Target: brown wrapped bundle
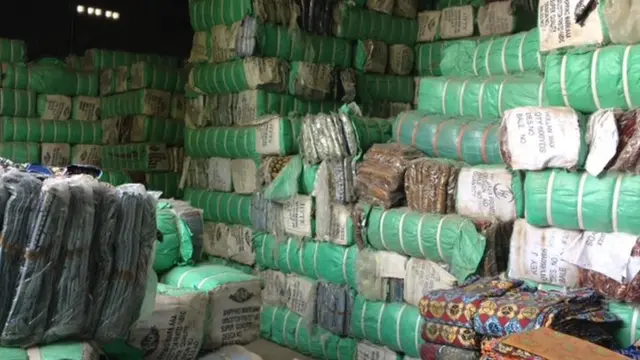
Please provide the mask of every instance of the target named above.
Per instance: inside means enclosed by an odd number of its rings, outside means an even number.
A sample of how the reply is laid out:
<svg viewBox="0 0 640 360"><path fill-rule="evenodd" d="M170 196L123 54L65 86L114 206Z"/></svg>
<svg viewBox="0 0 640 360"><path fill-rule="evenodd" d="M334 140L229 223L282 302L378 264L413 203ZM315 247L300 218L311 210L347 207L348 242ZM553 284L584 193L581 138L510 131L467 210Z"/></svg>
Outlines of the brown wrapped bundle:
<svg viewBox="0 0 640 360"><path fill-rule="evenodd" d="M601 273L583 268L579 268L579 286L584 287L591 288L600 293L606 296L617 300L635 303L640 302L640 273L633 278L629 283L621 283ZM640 240L639 238L632 249L631 256L635 257L640 256Z"/></svg>
<svg viewBox="0 0 640 360"><path fill-rule="evenodd" d="M410 163L405 174L405 189L408 205L412 210L429 213L437 213L442 214L455 213L455 201L457 178L462 164L454 161L439 159L421 158Z"/></svg>
<svg viewBox="0 0 640 360"><path fill-rule="evenodd" d="M501 222L493 218L486 218L484 219L472 219L477 229L486 239L486 244L484 258L478 270L478 274L483 277L487 277L496 276L507 270L509 258L510 241L514 225L514 221L505 222Z"/></svg>
<svg viewBox="0 0 640 360"><path fill-rule="evenodd" d="M616 156L613 157L608 165L610 170L619 171L628 171L638 173L640 169L639 167L640 153L640 110L637 109L624 112L617 111L613 113L615 117L619 135L619 141Z"/></svg>
<svg viewBox="0 0 640 360"><path fill-rule="evenodd" d="M358 195L365 202L384 207L388 209L398 203L404 196L404 177L406 169L411 161L421 156L420 151L413 147L401 144L393 143L391 144L376 144L364 155L364 160L358 169L357 182Z"/></svg>

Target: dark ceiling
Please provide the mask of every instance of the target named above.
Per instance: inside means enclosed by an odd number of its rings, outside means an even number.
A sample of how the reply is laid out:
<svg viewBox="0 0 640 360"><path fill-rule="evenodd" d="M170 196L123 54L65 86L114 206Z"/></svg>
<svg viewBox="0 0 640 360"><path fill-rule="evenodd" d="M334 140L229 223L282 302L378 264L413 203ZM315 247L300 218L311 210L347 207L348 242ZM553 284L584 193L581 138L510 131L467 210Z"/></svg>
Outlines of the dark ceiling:
<svg viewBox="0 0 640 360"><path fill-rule="evenodd" d="M104 48L136 52L148 52L186 57L191 45L192 31L189 24L188 13L188 0L88 0L84 1L50 0L6 0L1 7L0 18L0 37L19 38L27 41L29 58L34 59L44 56L54 56L63 58L71 51L80 54L89 48ZM120 19L116 21L87 16L78 16L75 10L78 4L114 10L120 12Z"/></svg>

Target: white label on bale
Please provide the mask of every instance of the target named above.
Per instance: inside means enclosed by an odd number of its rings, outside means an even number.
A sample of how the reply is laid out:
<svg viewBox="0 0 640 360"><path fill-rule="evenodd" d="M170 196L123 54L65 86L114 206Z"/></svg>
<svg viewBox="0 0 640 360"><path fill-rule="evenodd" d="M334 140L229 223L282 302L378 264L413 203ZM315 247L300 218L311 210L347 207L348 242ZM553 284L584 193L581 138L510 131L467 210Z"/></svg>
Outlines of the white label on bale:
<svg viewBox="0 0 640 360"><path fill-rule="evenodd" d="M493 2L481 7L478 11L477 19L480 36L501 35L511 34L515 27L515 17L512 8L512 1L508 0L509 1L503 1Z"/></svg>
<svg viewBox="0 0 640 360"><path fill-rule="evenodd" d="M514 228L510 242L510 248L508 276L511 278L532 280L537 282L561 286L574 287L578 285L579 274L578 267L563 260L563 256L569 245L583 234L579 231L573 231L554 228L537 228L528 224L526 220L518 219L514 224Z"/></svg>
<svg viewBox="0 0 640 360"><path fill-rule="evenodd" d="M70 144L52 143L42 143L41 146L41 161L42 165L53 167L60 167L67 166L70 162L70 157L71 151Z"/></svg>
<svg viewBox="0 0 640 360"><path fill-rule="evenodd" d="M41 115L41 120L68 120L70 116L71 112L72 102L71 98L63 95L43 95L45 100L45 106Z"/></svg>
<svg viewBox="0 0 640 360"><path fill-rule="evenodd" d="M346 206L339 204L335 204L331 206L331 227L330 238L331 242L341 245L346 246L350 245L352 242L352 233L353 228L351 220L351 215L349 210Z"/></svg>
<svg viewBox="0 0 640 360"><path fill-rule="evenodd" d="M229 229L229 233L227 241L229 257L232 260L236 262L248 265L253 265L255 262L255 253L252 244L253 233L251 228L239 225L231 225Z"/></svg>
<svg viewBox="0 0 640 360"><path fill-rule="evenodd" d="M228 225L221 223L204 222L203 241L203 249L206 254L224 258L228 258L228 244L229 232L230 230Z"/></svg>
<svg viewBox="0 0 640 360"><path fill-rule="evenodd" d="M399 357L395 352L385 347L375 345L368 342L360 341L357 345L357 360L395 360Z"/></svg>
<svg viewBox="0 0 640 360"><path fill-rule="evenodd" d="M391 71L396 75L409 75L413 67L414 60L414 56L413 49L407 45L401 44L397 44L389 46L389 62Z"/></svg>
<svg viewBox="0 0 640 360"><path fill-rule="evenodd" d="M375 252L377 264L377 272L380 277L385 278L404 279L406 275L406 266L408 259L406 256L394 252L386 251L379 251Z"/></svg>
<svg viewBox="0 0 640 360"><path fill-rule="evenodd" d="M73 120L88 121L98 121L100 118L100 97L79 96L74 99L75 112Z"/></svg>
<svg viewBox="0 0 640 360"><path fill-rule="evenodd" d="M456 285L456 278L444 269L443 266L428 260L416 258L410 258L406 267L406 275L404 285L404 298L406 302L412 305L417 306L424 295L431 291L451 289Z"/></svg>
<svg viewBox="0 0 640 360"><path fill-rule="evenodd" d="M131 66L130 70L129 83L129 89L140 89L146 87L145 80L145 68L147 67L146 63L142 62L137 62ZM149 69L152 71L154 69Z"/></svg>
<svg viewBox="0 0 640 360"><path fill-rule="evenodd" d="M251 159L235 159L231 161L231 172L234 190L235 193L242 194L251 194L257 190L257 166L255 160Z"/></svg>
<svg viewBox="0 0 640 360"><path fill-rule="evenodd" d="M256 90L248 90L236 94L237 104L234 108L236 114L235 119L235 125L246 126L253 125L258 119L258 98L259 92ZM260 128L258 128L257 142L260 142L260 138L259 134Z"/></svg>
<svg viewBox="0 0 640 360"><path fill-rule="evenodd" d="M600 12L597 8L589 11L587 6L585 6L588 1L582 0L540 0L538 10L538 24L540 36L540 51L545 52L568 47L591 45L595 45L603 43L605 39L601 19ZM580 11L582 11L588 15L582 24L575 21ZM600 6L596 3L594 7Z"/></svg>
<svg viewBox="0 0 640 360"><path fill-rule="evenodd" d="M169 161L169 153L165 145L150 145L146 147L147 155L147 168L150 170L169 171L171 167Z"/></svg>
<svg viewBox="0 0 640 360"><path fill-rule="evenodd" d="M506 127L507 148L511 158L508 165L515 170L542 170L548 168L575 168L578 164L581 147L580 115L570 108L558 107L524 107L505 111L501 127Z"/></svg>
<svg viewBox="0 0 640 360"><path fill-rule="evenodd" d="M473 218L494 217L501 221L511 221L517 218L515 199L512 187L512 174L507 168L478 168L468 167L461 169L458 178L456 197L456 212L461 215Z"/></svg>
<svg viewBox="0 0 640 360"><path fill-rule="evenodd" d="M183 94L173 94L171 100L171 105L170 116L172 119L181 120L185 120L185 99Z"/></svg>
<svg viewBox="0 0 640 360"><path fill-rule="evenodd" d="M261 292L261 282L258 280L250 281L230 283L219 287L214 290L210 291L211 326L208 339L205 339L205 349L218 348L225 345L242 343L246 344L258 339L260 328L260 315L262 303Z"/></svg>
<svg viewBox="0 0 640 360"><path fill-rule="evenodd" d="M211 190L227 192L231 192L233 188L232 177L232 163L231 159L214 157L208 160L208 188Z"/></svg>
<svg viewBox="0 0 640 360"><path fill-rule="evenodd" d="M258 275L264 279L264 288L262 291L262 298L264 303L273 306L284 306L286 303L286 290L287 278L285 274L279 271L269 270L263 271Z"/></svg>
<svg viewBox="0 0 640 360"><path fill-rule="evenodd" d="M419 13L418 14L418 42L430 42L434 41L438 32L440 23L441 11L424 11Z"/></svg>
<svg viewBox="0 0 640 360"><path fill-rule="evenodd" d="M617 125L616 116L617 110L606 109L600 110L590 116L588 124L588 135L587 140L589 144L589 152L586 161L585 168L588 173L593 176L597 176L603 171L614 156L616 155L619 142L619 135Z"/></svg>
<svg viewBox="0 0 640 360"><path fill-rule="evenodd" d="M394 0L367 0L366 4L368 9L387 14L391 14L393 10L395 2Z"/></svg>
<svg viewBox="0 0 640 360"><path fill-rule="evenodd" d="M175 290L179 293L174 296L157 293L155 307L151 317L138 321L129 335L128 343L134 346L146 350L145 358L161 360L186 359L195 359L199 353L204 333L204 320L208 304L208 296L205 292Z"/></svg>
<svg viewBox="0 0 640 360"><path fill-rule="evenodd" d="M619 282L623 282L628 273L628 267L631 256L631 252L639 237L621 233L601 233L585 231L582 236L578 238L568 247L563 256L565 261L583 268L601 273ZM636 277L634 273L632 277Z"/></svg>
<svg viewBox="0 0 640 360"><path fill-rule="evenodd" d="M312 222L313 199L308 196L297 196L285 202L283 208L284 226L285 232L293 236L308 237L312 236L312 227L311 220Z"/></svg>
<svg viewBox="0 0 640 360"><path fill-rule="evenodd" d="M189 59L189 63L194 63L203 62L208 60L208 52L209 42L208 44L209 34L206 32L195 32L193 37L192 46Z"/></svg>
<svg viewBox="0 0 640 360"><path fill-rule="evenodd" d="M440 26L440 34L443 39L454 39L474 36L474 26L475 22L474 15L474 10L472 6L468 5L469 6L459 6L447 8L441 11Z"/></svg>
<svg viewBox="0 0 640 360"><path fill-rule="evenodd" d="M170 93L163 91L146 89L144 92L144 115L163 117L169 117L169 108L171 96Z"/></svg>
<svg viewBox="0 0 640 360"><path fill-rule="evenodd" d="M97 166L99 167L101 164L101 145L73 145L71 152L71 164L79 164Z"/></svg>
<svg viewBox="0 0 640 360"><path fill-rule="evenodd" d="M312 297L315 291L316 282L309 278L292 274L287 274L286 283L286 290L285 294L286 300L286 307L292 311L300 315L305 315L305 312L308 306L316 301Z"/></svg>
<svg viewBox="0 0 640 360"><path fill-rule="evenodd" d="M280 135L281 131L281 119L274 119L258 126L256 137L256 150L259 154L266 155L279 155L281 151Z"/></svg>

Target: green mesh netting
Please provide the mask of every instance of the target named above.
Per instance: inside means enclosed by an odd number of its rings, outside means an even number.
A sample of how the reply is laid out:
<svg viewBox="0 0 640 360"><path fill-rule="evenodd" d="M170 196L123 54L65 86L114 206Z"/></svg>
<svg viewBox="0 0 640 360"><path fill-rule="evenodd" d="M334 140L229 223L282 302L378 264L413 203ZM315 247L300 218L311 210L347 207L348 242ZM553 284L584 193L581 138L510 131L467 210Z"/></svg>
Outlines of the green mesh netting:
<svg viewBox="0 0 640 360"><path fill-rule="evenodd" d="M86 144L101 144L102 138L102 125L98 122L92 122L67 120L42 120L38 118L30 118L0 117L0 138L2 141L15 142L32 142L55 143Z"/></svg>
<svg viewBox="0 0 640 360"><path fill-rule="evenodd" d="M250 226L252 225L251 218L251 196L239 195L231 193L226 193L187 188L184 192L184 200L188 202L194 207L199 208L204 210L204 219L209 221Z"/></svg>
<svg viewBox="0 0 640 360"><path fill-rule="evenodd" d="M0 115L5 116L28 117L32 117L37 116L37 96L35 92L22 90L16 90L4 88L0 88Z"/></svg>
<svg viewBox="0 0 640 360"><path fill-rule="evenodd" d="M444 262L451 265L450 273L456 277L459 282L465 281L470 275L475 274L484 255L486 240L484 236L478 233L474 224L470 219L457 215L425 214L409 210L405 208L385 210L382 208L367 206L364 209L366 228L364 235L368 243L375 249L391 251L410 256L418 257L437 262Z"/></svg>
<svg viewBox="0 0 640 360"><path fill-rule="evenodd" d="M340 337L320 327L315 325L310 328L306 325L301 316L285 308L264 305L262 310L261 319L261 337L274 342L280 345L288 347L307 355L311 356L315 359L332 360L355 359L357 351L357 342L353 339Z"/></svg>
<svg viewBox="0 0 640 360"><path fill-rule="evenodd" d="M2 64L2 86L19 89L27 89L38 93L49 94L57 94L71 96L83 95L90 96L97 96L99 91L99 76L97 72L93 71L79 71L68 68L63 62L53 59L42 59L38 63L30 64Z"/></svg>
<svg viewBox="0 0 640 360"><path fill-rule="evenodd" d="M40 144L32 142L31 143L25 142L0 142L0 157L6 158L18 163L40 163L41 159L41 151Z"/></svg>
<svg viewBox="0 0 640 360"><path fill-rule="evenodd" d="M26 49L26 43L22 40L4 38L0 38L0 62L7 62L12 63L25 61Z"/></svg>
<svg viewBox="0 0 640 360"><path fill-rule="evenodd" d="M415 94L414 86L415 88L414 78L410 76L399 76L371 74L358 74L356 78L356 83L358 95L361 99L368 100L384 100L398 102L413 102Z"/></svg>
<svg viewBox="0 0 640 360"><path fill-rule="evenodd" d="M552 226L565 229L576 230L581 229L598 232L622 232L636 235L640 235L640 203L635 200L640 194L640 176L611 173L598 177L594 177L585 172L574 173L558 170L549 170L537 172L528 172L525 181L525 195L526 217L528 223L534 226L543 227Z"/></svg>
<svg viewBox="0 0 640 360"><path fill-rule="evenodd" d="M120 116L143 115L165 117L169 117L170 93L158 90L142 89L108 96L102 98L101 105L101 116L103 119Z"/></svg>
<svg viewBox="0 0 640 360"><path fill-rule="evenodd" d="M394 122L392 132L394 140L407 145L411 145L419 149L430 157L439 157L466 162L471 165L486 164L504 164L500 148L499 133L500 119L482 119L470 117L457 117L442 115L430 115L426 112L416 111L410 111L399 114Z"/></svg>
<svg viewBox="0 0 640 360"><path fill-rule="evenodd" d="M114 170L137 171L147 172L148 171L169 171L169 154L165 144L153 144L143 143L140 144L106 145L102 147L101 160L103 168Z"/></svg>
<svg viewBox="0 0 640 360"><path fill-rule="evenodd" d="M420 358L420 346L424 343L421 335L424 324L424 320L417 307L411 305L399 303L388 303L369 301L361 296L356 296L351 317L351 335L357 338L365 339L377 344L386 346L394 350L402 352L411 357Z"/></svg>
<svg viewBox="0 0 640 360"><path fill-rule="evenodd" d="M416 43L418 31L417 23L415 20L396 17L373 11L351 6L345 3L338 5L334 12L334 34L338 37L353 40L370 39L382 41L388 44L403 44L412 45Z"/></svg>
<svg viewBox="0 0 640 360"><path fill-rule="evenodd" d="M440 114L458 116L470 116L486 118L500 118L505 110L526 106L547 106L547 100L544 91L544 80L540 75L524 74L516 76L474 77L465 78L443 77L426 77L420 78L417 109L433 114Z"/></svg>
<svg viewBox="0 0 640 360"><path fill-rule="evenodd" d="M640 87L636 86L640 81L640 45L611 45L593 51L585 50L577 50L564 54L552 54L547 57L545 76L545 91L551 106L567 106L584 113L592 113L599 109L611 108L630 109L640 106Z"/></svg>
<svg viewBox="0 0 640 360"><path fill-rule="evenodd" d="M332 283L349 285L355 288L357 284L356 263L359 250L355 246L347 247L325 242L305 241L290 238L283 242L277 240L272 234L260 233L254 233L253 243L256 254L256 264L262 267L280 271L284 273L293 273L306 276L315 279L321 279Z"/></svg>
<svg viewBox="0 0 640 360"><path fill-rule="evenodd" d="M179 64L179 59L174 57L151 54L145 54L133 53L100 49L90 49L85 52L84 57L85 66L90 68L97 69L114 68L120 66L130 65L140 61L148 62L148 63L177 68Z"/></svg>

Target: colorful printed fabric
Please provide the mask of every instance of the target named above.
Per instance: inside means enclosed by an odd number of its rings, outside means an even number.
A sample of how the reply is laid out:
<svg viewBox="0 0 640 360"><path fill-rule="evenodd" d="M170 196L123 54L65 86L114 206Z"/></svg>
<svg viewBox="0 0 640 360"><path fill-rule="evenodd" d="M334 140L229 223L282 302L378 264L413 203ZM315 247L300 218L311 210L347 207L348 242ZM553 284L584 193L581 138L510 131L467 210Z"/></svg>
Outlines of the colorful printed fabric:
<svg viewBox="0 0 640 360"><path fill-rule="evenodd" d="M462 349L451 346L428 343L424 343L421 348L420 355L422 360L448 360L452 359L459 360L480 360L480 352Z"/></svg>
<svg viewBox="0 0 640 360"><path fill-rule="evenodd" d="M511 346L502 343L503 338L496 338L490 339L486 338L482 340L481 348L482 350L482 359L491 360L519 360L523 359L532 360L544 360L544 359L518 348Z"/></svg>
<svg viewBox="0 0 640 360"><path fill-rule="evenodd" d="M480 343L480 337L473 329L458 326L446 325L428 321L426 321L423 328L422 337L426 342L441 345L450 345L459 348L476 350L479 349Z"/></svg>

